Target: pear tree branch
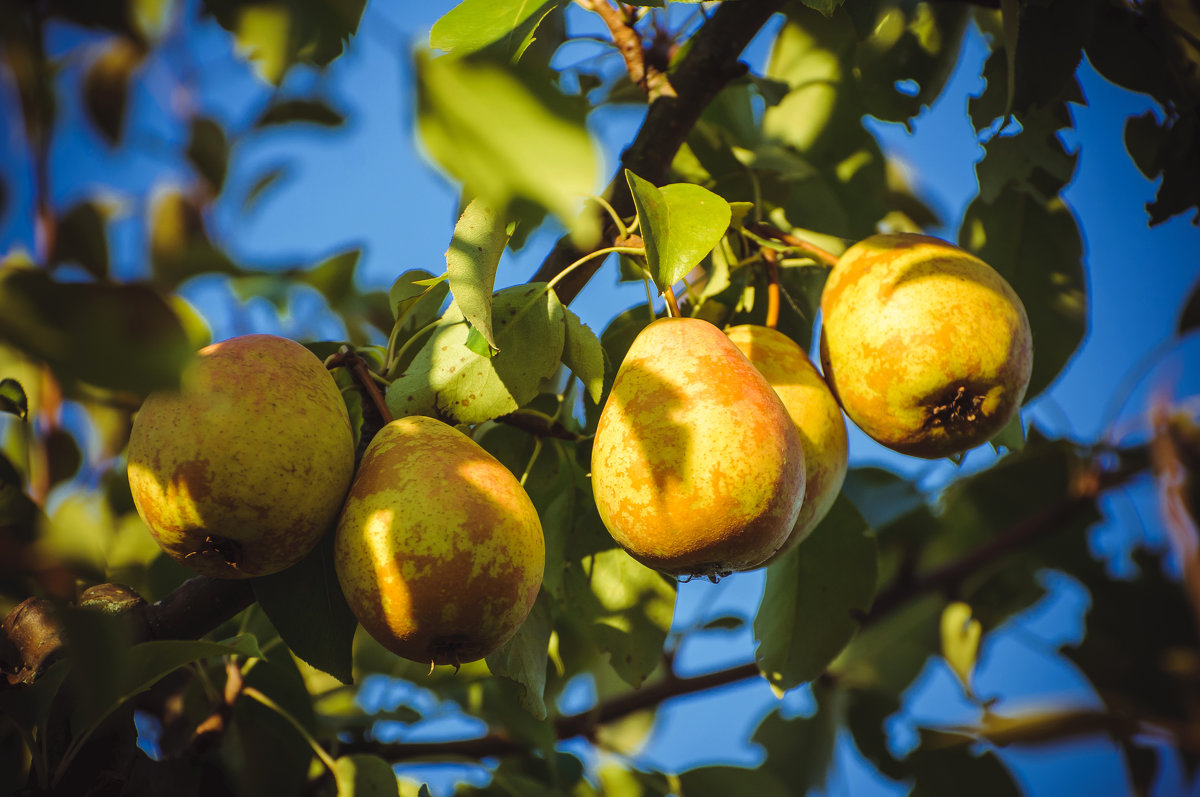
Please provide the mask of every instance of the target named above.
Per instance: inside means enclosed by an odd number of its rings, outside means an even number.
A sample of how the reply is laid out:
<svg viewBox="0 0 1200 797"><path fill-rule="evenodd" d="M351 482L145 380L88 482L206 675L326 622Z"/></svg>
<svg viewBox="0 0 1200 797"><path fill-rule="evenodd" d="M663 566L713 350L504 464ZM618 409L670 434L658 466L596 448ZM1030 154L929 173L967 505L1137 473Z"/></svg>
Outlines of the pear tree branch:
<svg viewBox="0 0 1200 797"><path fill-rule="evenodd" d="M673 158L705 108L730 81L744 74L747 68L737 58L770 17L785 6L784 0L740 0L732 3L722 3L690 40L687 54L668 76L676 96L659 96L651 102L641 127L629 148L622 154L620 166L605 193L617 215L622 218L634 215L635 209L623 175L626 168L658 186L665 182ZM574 247L568 238L562 238L531 278L531 282L548 282L587 253ZM560 300L569 304L600 267L602 260L596 260L562 280L557 289ZM586 212L595 212L603 227L602 239L595 248L610 247L621 233L604 210L597 207ZM591 0L591 5L605 5L609 0Z"/></svg>
<svg viewBox="0 0 1200 797"><path fill-rule="evenodd" d="M1078 482L1071 493L1057 502L1021 521L974 549L935 568L898 579L878 594L870 611L861 617L860 630L881 621L916 598L939 592L952 595L965 580L998 563L1011 554L1068 526L1069 521L1092 506L1103 491L1122 485L1145 469L1145 463L1135 458L1137 464L1106 472L1092 472ZM668 666L664 677L639 689L605 701L584 712L558 717L552 722L557 740L592 736L596 728L658 705L673 698L715 689L760 676L757 664L752 661L698 676L680 677ZM368 753L379 755L389 761L465 758L473 759L517 753L527 748L502 732L492 732L481 737L441 742L415 743L380 743L365 738L339 744L339 754Z"/></svg>

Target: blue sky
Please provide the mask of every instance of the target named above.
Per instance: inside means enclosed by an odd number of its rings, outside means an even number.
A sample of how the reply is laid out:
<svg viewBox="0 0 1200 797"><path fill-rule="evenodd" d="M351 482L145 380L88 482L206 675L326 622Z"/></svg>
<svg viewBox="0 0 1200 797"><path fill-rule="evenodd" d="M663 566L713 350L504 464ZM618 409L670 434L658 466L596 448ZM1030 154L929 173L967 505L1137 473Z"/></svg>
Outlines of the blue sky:
<svg viewBox="0 0 1200 797"><path fill-rule="evenodd" d="M216 236L238 261L261 266L311 263L351 247L364 248L360 285L385 288L405 269L442 272L458 199L457 189L422 160L414 140L411 53L451 1L369 6L354 47L322 76L304 72L291 76L283 92L319 93L351 118L347 127L333 131L272 131L248 137L235 148L229 187L214 215ZM1075 128L1065 142L1080 149L1079 167L1065 197L1082 224L1090 304L1088 338L1049 392L1026 409L1026 417L1052 433L1094 441L1116 424L1118 438L1137 433L1144 403L1153 390L1168 389L1176 398L1200 393L1200 346L1195 338L1171 344L1177 311L1200 277L1200 231L1181 216L1149 229L1144 208L1155 191L1130 162L1122 143L1123 119L1152 107L1146 99L1108 85L1085 65L1080 75L1089 105L1073 108ZM57 137L51 160L54 202L64 206L105 185L122 193L129 214L113 223L116 272L131 279L142 273L140 201L150 188L189 180L174 156L187 131L163 121L163 111L186 96L234 130L246 129L269 97L244 66L229 59L225 34L211 28L191 32L145 70L133 99L129 147L112 154L85 125L72 101L60 103L70 133ZM900 125L872 125L884 148L907 162L920 190L947 218L956 219L977 190L973 165L983 154L965 115L967 96L981 89L982 46L974 38L940 102L917 119L911 137ZM985 642L978 680L980 691L1014 700L1066 695L1075 700L1095 700L1053 647L1077 635L1087 596L1067 580L1050 578L1050 597ZM674 770L702 762L755 763L758 753L743 741L775 700L764 682L752 681L666 705L645 751L646 761ZM301 338L341 337L340 325L311 302L281 321L260 301L237 306L215 280L199 280L186 293L205 313L217 338L253 331L271 331ZM1016 754L1005 755L1031 794L1061 795L1065 785L1125 783L1124 769L1107 745L1069 745L1051 762ZM11 116L0 122L0 165L9 188L9 209L0 220L0 250L32 244L27 206L30 178L18 124ZM962 721L972 710L943 666L931 662L893 729L901 740L912 721ZM677 622L685 623L699 611L728 610L751 616L762 589L762 574L744 574L714 585L684 584ZM572 306L596 332L623 309L644 300L642 285L618 285L611 266L593 280ZM747 660L753 651L749 632L698 637L684 647L680 668L692 674ZM597 115L592 124L606 161L606 175L640 121L640 110L625 108ZM862 771L844 749L829 794L898 793ZM525 281L554 239L549 230L501 266L497 286ZM853 433L851 465L878 464L910 472L918 467ZM240 199L262 172L282 163L289 174L247 212ZM1111 530L1122 536L1122 500L1147 510L1148 490L1144 484L1113 500ZM920 465L918 471L933 483L953 474L952 464ZM57 31L52 42L60 53L80 41L71 31ZM787 710L807 711L809 703L802 689L786 701ZM70 91L79 75L78 63L68 65L64 82ZM765 56L764 35L750 50L751 61ZM12 107L11 86L0 85L0 104ZM987 454L969 456L965 468L985 465Z"/></svg>

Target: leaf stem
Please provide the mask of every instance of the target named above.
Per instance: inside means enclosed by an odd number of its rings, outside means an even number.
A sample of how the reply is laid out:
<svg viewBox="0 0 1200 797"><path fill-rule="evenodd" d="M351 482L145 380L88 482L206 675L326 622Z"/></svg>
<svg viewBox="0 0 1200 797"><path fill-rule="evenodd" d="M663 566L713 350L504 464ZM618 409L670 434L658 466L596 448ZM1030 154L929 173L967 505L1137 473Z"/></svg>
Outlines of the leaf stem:
<svg viewBox="0 0 1200 797"><path fill-rule="evenodd" d="M744 231L748 236L762 244L769 246L769 242L778 242L784 244L786 248L796 250L810 256L820 264L831 268L837 264L839 258L826 250L793 234L782 231L764 222L755 222L744 226Z"/></svg>
<svg viewBox="0 0 1200 797"><path fill-rule="evenodd" d="M400 375L394 372L397 370L397 364L402 360L402 356L418 341L421 340L426 332L433 329L440 323L441 319L438 318L419 329L410 336L395 354L388 360L386 376L389 380L393 380Z"/></svg>
<svg viewBox="0 0 1200 797"><path fill-rule="evenodd" d="M618 232L618 239L627 237L630 231L624 224L622 220L613 207L604 197L597 195L593 195L588 198L604 208L613 222Z"/></svg>
<svg viewBox="0 0 1200 797"><path fill-rule="evenodd" d="M552 289L564 278L577 268L597 257L614 253L645 256L647 250L643 247L611 246L596 250L578 259L566 267L547 282L547 290Z"/></svg>
<svg viewBox="0 0 1200 797"><path fill-rule="evenodd" d="M293 726L296 731L300 734L313 750L316 755L332 774L336 775L336 764L333 758L315 740L293 715L262 692L253 687L245 687L240 693L257 701L278 714Z"/></svg>

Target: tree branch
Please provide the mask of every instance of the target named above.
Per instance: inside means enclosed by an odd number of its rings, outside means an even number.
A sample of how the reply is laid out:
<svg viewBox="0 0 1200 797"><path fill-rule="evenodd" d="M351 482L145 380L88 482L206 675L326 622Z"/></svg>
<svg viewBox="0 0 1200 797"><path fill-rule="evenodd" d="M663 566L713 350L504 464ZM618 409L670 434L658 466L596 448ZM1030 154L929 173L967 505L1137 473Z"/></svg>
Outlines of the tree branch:
<svg viewBox="0 0 1200 797"><path fill-rule="evenodd" d="M620 168L605 193L620 217L633 216L634 206L623 175L626 168L657 185L665 182L673 158L705 108L730 80L745 73L746 67L738 62L740 54L768 19L784 6L784 0L741 0L721 5L690 40L687 54L669 77L676 96L661 96L651 102L642 125L632 144L622 155ZM586 253L575 248L568 238L562 238L530 280L548 282ZM560 300L569 304L604 262L598 258L564 278L556 290ZM600 208L591 208L601 220L603 235L597 249L611 246L620 231Z"/></svg>

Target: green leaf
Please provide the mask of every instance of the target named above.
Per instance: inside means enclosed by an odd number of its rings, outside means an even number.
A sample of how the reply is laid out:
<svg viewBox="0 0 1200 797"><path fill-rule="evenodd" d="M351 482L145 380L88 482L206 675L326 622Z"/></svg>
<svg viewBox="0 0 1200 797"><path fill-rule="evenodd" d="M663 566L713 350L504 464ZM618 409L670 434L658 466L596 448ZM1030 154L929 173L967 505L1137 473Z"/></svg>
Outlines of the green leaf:
<svg viewBox="0 0 1200 797"><path fill-rule="evenodd" d="M103 51L88 66L82 85L83 105L88 117L110 146L118 144L124 131L130 81L145 57L146 51L142 44L127 36L115 36L106 41Z"/></svg>
<svg viewBox="0 0 1200 797"><path fill-rule="evenodd" d="M546 720L547 712L544 697L548 651L553 622L550 595L543 590L539 595L530 614L515 635L495 652L486 657L487 666L493 675L505 677L514 682L520 687L520 704L538 720Z"/></svg>
<svg viewBox="0 0 1200 797"><path fill-rule="evenodd" d="M17 380L10 378L0 379L0 411L16 415L23 420L27 419L28 411L28 399L23 387Z"/></svg>
<svg viewBox="0 0 1200 797"><path fill-rule="evenodd" d="M571 613L582 619L599 648L609 653L611 667L630 685L638 688L660 663L663 647L674 613L675 585L660 574L640 564L621 549L613 548L584 557L581 567L569 568L563 580Z"/></svg>
<svg viewBox="0 0 1200 797"><path fill-rule="evenodd" d="M334 776L338 797L399 797L399 787L396 775L390 764L379 756L364 754L353 754L340 757L335 762Z"/></svg>
<svg viewBox="0 0 1200 797"><path fill-rule="evenodd" d="M600 340L606 356L614 369L620 365L636 337L647 326L655 320L655 314L642 303L621 313L612 320L602 333Z"/></svg>
<svg viewBox="0 0 1200 797"><path fill-rule="evenodd" d="M605 371L605 353L600 341L588 326L571 310L564 308L565 322L565 343L563 351L562 362L580 379L592 400L599 404L603 395Z"/></svg>
<svg viewBox="0 0 1200 797"><path fill-rule="evenodd" d="M435 23L430 31L430 48L461 56L476 52L492 45L499 45L505 56L514 62L519 59L532 40L538 26L548 13L560 4L554 0L463 0Z"/></svg>
<svg viewBox="0 0 1200 797"><path fill-rule="evenodd" d="M849 499L871 528L881 529L896 519L926 505L924 496L913 483L889 471L875 467L850 468L843 484L843 495Z"/></svg>
<svg viewBox="0 0 1200 797"><path fill-rule="evenodd" d="M728 766L707 766L686 771L679 776L683 794L687 797L724 797L735 794L751 794L757 797L794 797L797 793L791 787L769 771L762 769L750 769Z"/></svg>
<svg viewBox="0 0 1200 797"><path fill-rule="evenodd" d="M324 296L331 307L337 308L355 295L354 274L362 252L358 248L332 256L316 266L299 274L299 279L315 288Z"/></svg>
<svg viewBox="0 0 1200 797"><path fill-rule="evenodd" d="M590 241L598 232L594 214L578 214L581 198L595 193L599 177L596 150L586 127L584 107L571 103L556 87L524 81L518 73L497 65L447 58L429 59L419 53L416 64L418 99L418 129L422 143L436 163L464 186L465 194L478 197L502 213L513 202L522 198L543 207L570 229L578 223L585 225L574 230L577 237Z"/></svg>
<svg viewBox="0 0 1200 797"><path fill-rule="evenodd" d="M322 101L309 99L294 99L272 103L254 123L254 127L261 128L275 125L299 123L313 124L326 127L336 127L345 123L345 116Z"/></svg>
<svg viewBox="0 0 1200 797"><path fill-rule="evenodd" d="M192 122L186 154L189 161L196 170L207 182L214 194L220 194L226 174L229 156L229 146L223 129L213 120L198 116Z"/></svg>
<svg viewBox="0 0 1200 797"><path fill-rule="evenodd" d="M944 609L941 618L942 655L959 680L964 688L969 694L972 688L972 676L976 664L982 632L982 626L978 619L972 618L970 605L960 601L950 602Z"/></svg>
<svg viewBox="0 0 1200 797"><path fill-rule="evenodd" d="M387 391L387 404L395 417L429 413L461 423L478 423L508 414L537 396L542 381L556 373L566 339L562 304L544 282L506 288L492 296L494 333L500 352L493 357L478 354L466 347L471 328L456 303L450 306L430 337L404 372L397 377Z"/></svg>
<svg viewBox="0 0 1200 797"><path fill-rule="evenodd" d="M831 16L842 3L845 0L803 0L804 5L817 11L827 17Z"/></svg>
<svg viewBox="0 0 1200 797"><path fill-rule="evenodd" d="M256 204L264 192L288 174L288 169L281 165L269 169L256 180L247 192L242 203L242 211L247 212Z"/></svg>
<svg viewBox="0 0 1200 797"><path fill-rule="evenodd" d="M1006 278L1023 301L1032 332L1034 356L1032 377L1025 398L1026 402L1038 395L1054 380L1082 341L1087 324L1087 300L1080 229L1070 209L1057 197L1045 203L1009 185L991 204L978 198L967 209L958 235L959 243L995 268Z"/></svg>
<svg viewBox="0 0 1200 797"><path fill-rule="evenodd" d="M0 691L0 710L20 727L28 732L35 728L42 728L49 717L51 707L59 689L71 670L71 661L62 659L52 663L30 686L10 687Z"/></svg>
<svg viewBox="0 0 1200 797"><path fill-rule="evenodd" d="M470 202L457 222L450 246L445 255L450 290L455 302L467 320L493 350L498 349L492 329L492 297L497 269L508 240L506 219L478 198Z"/></svg>
<svg viewBox="0 0 1200 797"><path fill-rule="evenodd" d="M765 591L754 625L754 635L758 645L755 656L759 669L775 689L786 690L818 677L857 632L859 623L855 616L869 609L874 593L876 578L876 556L874 540L867 532L866 523L846 498L839 497L828 515L805 541L768 567Z"/></svg>
<svg viewBox="0 0 1200 797"><path fill-rule="evenodd" d="M634 199L641 225L641 234L645 243L650 274L660 293L664 293L697 266L722 238L730 224L731 212L728 201L702 187L687 183L676 183L659 188L625 169L625 175Z"/></svg>
<svg viewBox="0 0 1200 797"><path fill-rule="evenodd" d="M352 645L357 622L345 600L333 564L333 534L328 532L306 558L277 574L252 579L256 599L291 651L305 662L347 684L352 682Z"/></svg>
<svg viewBox="0 0 1200 797"><path fill-rule="evenodd" d="M811 716L784 719L778 710L772 712L760 723L751 740L765 748L766 757L759 768L772 774L797 794L806 794L809 790L823 786L832 761L838 726L837 712L832 704L836 696L826 687L815 685L813 691L817 704L817 711Z"/></svg>
<svg viewBox="0 0 1200 797"><path fill-rule="evenodd" d="M62 379L84 381L95 385L144 395L155 389L177 387L181 370L191 358L192 348L178 316L157 292L139 285L56 283L44 272L15 267L0 268L0 339L50 364Z"/></svg>
<svg viewBox="0 0 1200 797"><path fill-rule="evenodd" d="M261 78L275 85L280 84L287 71L295 64L303 63L324 66L342 54L344 42L357 31L367 0L329 0L314 2L278 4L264 0L203 0L204 10L216 17L221 26L235 35L237 54L250 62Z"/></svg>
<svg viewBox="0 0 1200 797"><path fill-rule="evenodd" d="M99 202L92 200L75 204L58 219L54 250L51 259L54 264L75 262L100 280L108 276L110 263L106 227L109 213Z"/></svg>
<svg viewBox="0 0 1200 797"><path fill-rule="evenodd" d="M963 784L970 784L971 793L976 797L1016 797L1024 793L1011 774L993 752L973 753L968 737L960 737L958 744L946 744L953 735L937 734L922 730L922 746L904 760L906 770L916 777L914 793L934 797L957 797L963 793Z"/></svg>
<svg viewBox="0 0 1200 797"><path fill-rule="evenodd" d="M1058 137L1057 130L1066 122L1054 112L1062 107L1057 105L1056 109L1033 111L1022 117L1023 131L1017 135L994 136L986 145L986 156L975 166L980 187L979 197L982 202L994 202L1010 184L1025 190L1031 190L1047 197L1054 197L1070 181L1075 169L1076 155L1067 152Z"/></svg>

